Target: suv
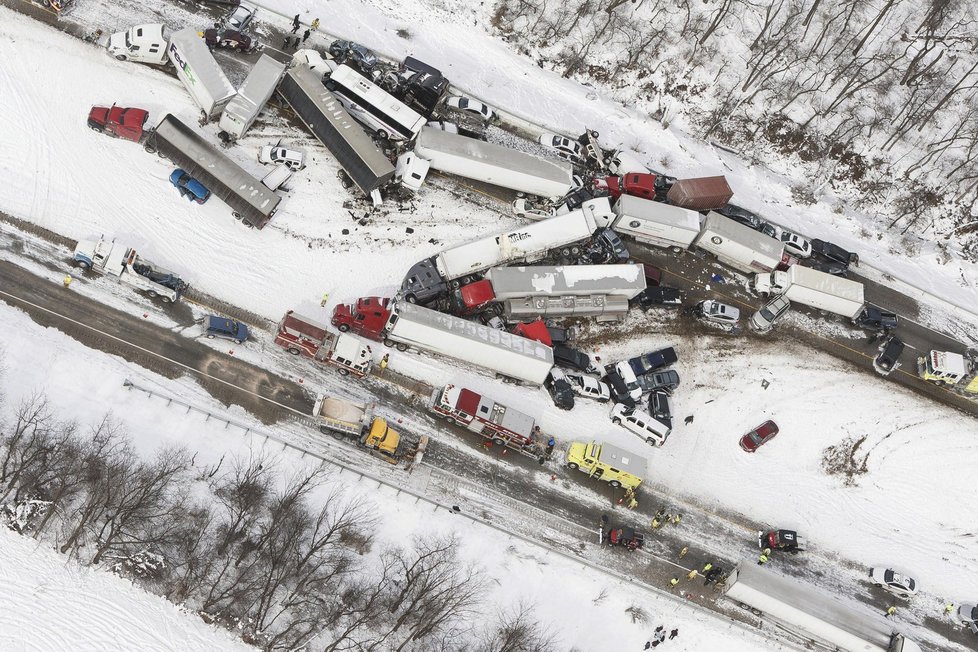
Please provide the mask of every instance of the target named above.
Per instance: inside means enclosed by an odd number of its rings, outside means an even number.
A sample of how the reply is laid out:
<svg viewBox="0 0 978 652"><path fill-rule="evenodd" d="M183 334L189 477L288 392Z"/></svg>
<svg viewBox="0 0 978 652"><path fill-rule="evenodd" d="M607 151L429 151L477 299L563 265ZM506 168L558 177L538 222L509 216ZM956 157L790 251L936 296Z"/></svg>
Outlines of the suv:
<svg viewBox="0 0 978 652"><path fill-rule="evenodd" d="M610 390L613 400L617 403L631 407L635 407L636 403L632 397L629 389L620 375L613 370L608 372L603 379L608 386Z"/></svg>
<svg viewBox="0 0 978 652"><path fill-rule="evenodd" d="M674 347L668 347L663 349L635 357L628 360L628 363L637 377L645 374L674 364L679 360Z"/></svg>
<svg viewBox="0 0 978 652"><path fill-rule="evenodd" d="M598 369L594 365L589 356L573 348L560 344L554 344L553 349L554 361L556 365L569 368L586 373L597 373Z"/></svg>
<svg viewBox="0 0 978 652"><path fill-rule="evenodd" d="M680 378L678 372L671 370L663 370L642 375L637 378L637 383L642 390L647 391L652 391L662 389L670 393L676 389L680 384Z"/></svg>
<svg viewBox="0 0 978 652"><path fill-rule="evenodd" d="M879 348L879 355L874 359L873 364L875 370L880 374L885 376L891 373L901 366L899 359L905 347L904 343L893 335L884 341Z"/></svg>
<svg viewBox="0 0 978 652"><path fill-rule="evenodd" d="M612 422L623 427L641 438L650 445L657 446L663 446L672 428L642 411L619 404L615 404L612 409L610 415Z"/></svg>
<svg viewBox="0 0 978 652"><path fill-rule="evenodd" d="M732 327L737 325L741 316L738 308L711 299L702 301L695 306L694 310L694 314L704 320Z"/></svg>
<svg viewBox="0 0 978 652"><path fill-rule="evenodd" d="M749 320L749 325L752 330L759 333L765 333L770 331L773 327L775 322L783 316L790 309L790 301L783 295L778 295L759 310L753 313Z"/></svg>
<svg viewBox="0 0 978 652"><path fill-rule="evenodd" d="M832 243L818 239L814 239L810 241L812 254L815 257L829 262L838 264L846 268L850 265L859 265L859 259L858 254L846 250Z"/></svg>
<svg viewBox="0 0 978 652"><path fill-rule="evenodd" d="M204 333L208 339L219 338L231 340L239 344L241 344L248 339L249 333L247 326L244 324L225 317L211 315L204 317Z"/></svg>
<svg viewBox="0 0 978 652"><path fill-rule="evenodd" d="M649 396L649 411L655 418L671 427L672 423L672 414L668 391L664 389L656 389L651 392Z"/></svg>
<svg viewBox="0 0 978 652"><path fill-rule="evenodd" d="M877 330L891 330L896 328L898 324L898 319L895 313L883 310L874 306L868 305L852 320L854 324L863 328Z"/></svg>
<svg viewBox="0 0 978 652"><path fill-rule="evenodd" d="M298 150L294 150L278 146L267 145L261 147L258 154L258 161L263 164L284 164L292 170L300 170L304 168L304 153Z"/></svg>
<svg viewBox="0 0 978 652"><path fill-rule="evenodd" d="M642 398L643 391L642 387L638 384L637 378L628 362L619 362L612 368L623 381L630 397L633 401L637 401Z"/></svg>
<svg viewBox="0 0 978 652"><path fill-rule="evenodd" d="M551 370L545 382L545 386L551 397L555 406L563 410L571 410L574 406L574 392L563 371L555 367Z"/></svg>
<svg viewBox="0 0 978 652"><path fill-rule="evenodd" d="M756 230L760 230L763 222L757 215L747 210L731 204L715 209L716 212L732 220Z"/></svg>

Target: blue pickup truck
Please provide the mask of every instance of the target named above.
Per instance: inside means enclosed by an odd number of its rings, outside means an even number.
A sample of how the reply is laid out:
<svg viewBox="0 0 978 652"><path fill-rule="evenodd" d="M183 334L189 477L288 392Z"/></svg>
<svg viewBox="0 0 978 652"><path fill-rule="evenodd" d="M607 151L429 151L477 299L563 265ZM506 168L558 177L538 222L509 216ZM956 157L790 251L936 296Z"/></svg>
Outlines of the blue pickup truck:
<svg viewBox="0 0 978 652"><path fill-rule="evenodd" d="M248 339L249 333L247 326L244 324L225 317L210 315L204 318L204 332L207 338L211 339L215 337L234 341L240 344Z"/></svg>

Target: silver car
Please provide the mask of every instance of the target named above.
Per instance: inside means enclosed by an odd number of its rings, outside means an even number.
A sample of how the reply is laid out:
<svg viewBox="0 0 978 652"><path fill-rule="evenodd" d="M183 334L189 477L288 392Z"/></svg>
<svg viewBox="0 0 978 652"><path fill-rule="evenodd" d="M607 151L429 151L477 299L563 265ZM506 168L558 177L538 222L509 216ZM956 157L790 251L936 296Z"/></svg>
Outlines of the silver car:
<svg viewBox="0 0 978 652"><path fill-rule="evenodd" d="M784 295L779 295L772 300L759 310L753 313L749 320L749 325L752 330L759 333L768 333L773 327L775 322L783 316L790 309L790 301Z"/></svg>
<svg viewBox="0 0 978 652"><path fill-rule="evenodd" d="M970 628L973 633L978 634L978 607L974 604L961 604L955 614L955 619L963 626Z"/></svg>

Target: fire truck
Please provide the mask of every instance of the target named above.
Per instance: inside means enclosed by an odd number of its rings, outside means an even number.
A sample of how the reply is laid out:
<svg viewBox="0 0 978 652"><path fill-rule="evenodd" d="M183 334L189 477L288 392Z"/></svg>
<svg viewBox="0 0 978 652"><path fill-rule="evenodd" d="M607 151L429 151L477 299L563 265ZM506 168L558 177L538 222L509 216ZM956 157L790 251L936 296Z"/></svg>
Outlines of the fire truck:
<svg viewBox="0 0 978 652"><path fill-rule="evenodd" d="M372 366L371 350L363 341L356 337L345 333L334 334L328 330L327 326L311 318L300 315L292 311L288 311L279 322L275 343L287 349L292 355L309 357L319 362L335 366L341 375L368 376Z"/></svg>
<svg viewBox="0 0 978 652"><path fill-rule="evenodd" d="M459 425L470 431L474 432L496 445L506 447L539 459L542 463L552 450L552 446L547 445L550 439L543 436L532 417L501 404L472 390L451 384L433 390L430 401L429 408L450 423Z"/></svg>

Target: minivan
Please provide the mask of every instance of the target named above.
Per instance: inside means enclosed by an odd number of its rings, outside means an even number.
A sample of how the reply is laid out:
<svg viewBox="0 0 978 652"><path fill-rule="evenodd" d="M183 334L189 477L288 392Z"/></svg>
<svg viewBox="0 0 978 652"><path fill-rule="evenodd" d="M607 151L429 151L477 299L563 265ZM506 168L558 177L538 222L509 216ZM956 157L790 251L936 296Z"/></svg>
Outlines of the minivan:
<svg viewBox="0 0 978 652"><path fill-rule="evenodd" d="M612 409L610 415L612 422L623 427L641 438L650 445L657 446L663 445L671 431L670 427L642 411L635 409L628 408L620 404L615 404Z"/></svg>

